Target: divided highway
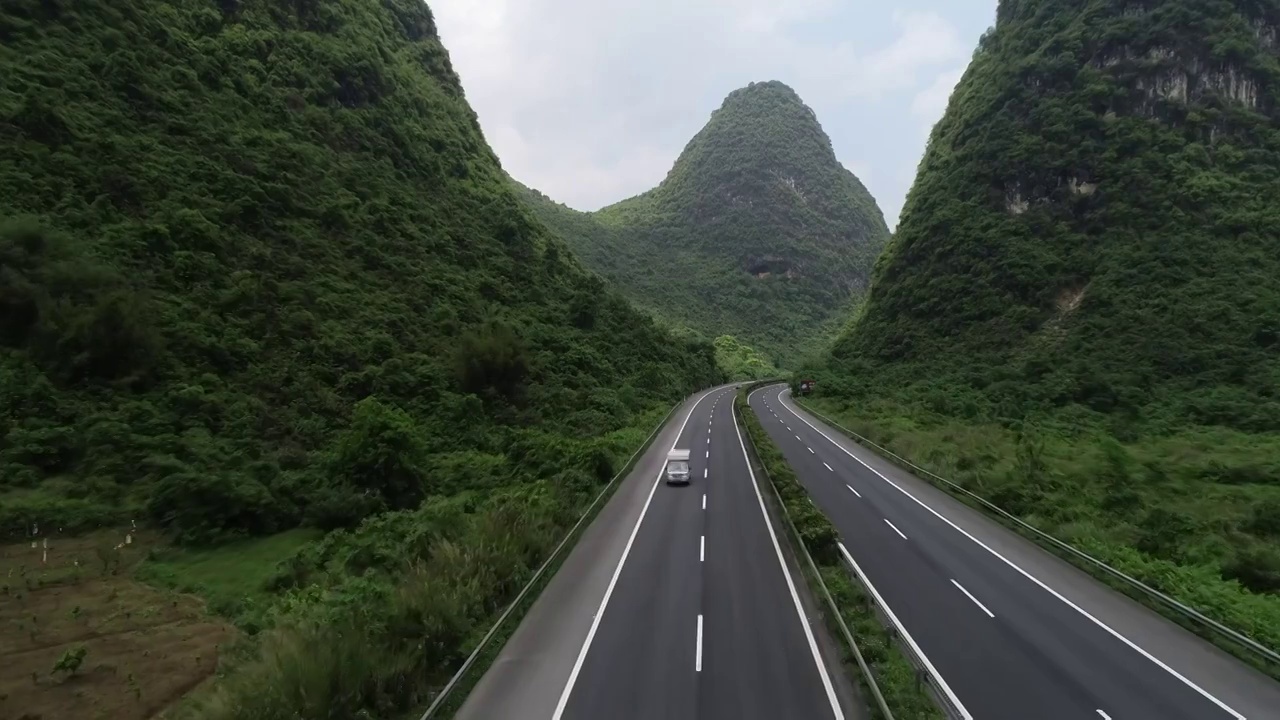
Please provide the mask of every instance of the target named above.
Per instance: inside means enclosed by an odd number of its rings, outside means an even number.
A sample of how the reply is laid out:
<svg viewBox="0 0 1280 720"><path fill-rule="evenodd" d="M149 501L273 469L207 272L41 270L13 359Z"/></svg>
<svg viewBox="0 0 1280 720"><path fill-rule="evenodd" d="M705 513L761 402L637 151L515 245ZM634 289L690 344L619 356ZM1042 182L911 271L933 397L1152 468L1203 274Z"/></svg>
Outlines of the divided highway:
<svg viewBox="0 0 1280 720"><path fill-rule="evenodd" d="M1280 717L1280 686L1217 648L1114 591L979 513L853 442L794 405L783 384L755 390L748 401L818 506L834 522L848 553L944 681L945 691L966 717L984 720L1261 720Z"/></svg>
<svg viewBox="0 0 1280 720"><path fill-rule="evenodd" d="M713 388L682 407L578 543L456 717L495 720L504 718L725 720L794 718L844 720L852 691L839 670L827 671L828 640L805 618L803 577L791 573L749 465L732 406L736 388ZM667 486L661 478L666 452L674 447L691 449L692 482L687 486Z"/></svg>

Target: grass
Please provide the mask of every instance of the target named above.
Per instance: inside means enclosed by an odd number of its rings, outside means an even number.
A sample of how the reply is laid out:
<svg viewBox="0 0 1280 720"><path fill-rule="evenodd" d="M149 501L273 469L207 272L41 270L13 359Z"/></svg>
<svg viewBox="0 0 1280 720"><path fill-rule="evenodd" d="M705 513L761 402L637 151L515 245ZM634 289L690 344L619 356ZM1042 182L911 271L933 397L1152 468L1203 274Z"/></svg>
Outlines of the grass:
<svg viewBox="0 0 1280 720"><path fill-rule="evenodd" d="M210 548L188 548L170 547L157 550L139 569L139 577L154 584L200 595L206 599L214 611L234 618L243 608L271 596L268 584L275 572L278 563L294 555L304 545L323 536L323 532L312 528L300 528L265 537L245 539Z"/></svg>
<svg viewBox="0 0 1280 720"><path fill-rule="evenodd" d="M1280 648L1280 596L1266 586L1279 564L1272 527L1280 498L1280 486L1268 482L1280 452L1270 438L1223 429L1139 439L1124 445L1104 435L1049 425L1023 428L1022 433L994 424L957 421L887 405L861 405L857 409L826 400L804 399L801 403L919 466L945 477L1027 522L1268 647ZM1006 521L1010 526L1101 579L1272 676L1280 679L1280 669L1160 602ZM981 505L959 494L961 499L981 509Z"/></svg>
<svg viewBox="0 0 1280 720"><path fill-rule="evenodd" d="M735 408L756 457L783 504L795 542L800 542L812 557L821 577L821 583L807 564L802 563L806 577L815 595L821 596L825 586L856 644L856 649L843 642L845 668L858 678L864 699L872 697L870 682L877 686L894 718L926 720L945 717L936 703L919 683L915 668L900 647L892 641L871 600L840 558L837 543L840 536L828 519L816 509L785 458L751 411L745 409L749 392L760 384L741 389ZM871 673L871 678L859 671L855 656L860 653ZM844 637L838 625L830 618L827 625L834 636ZM873 717L884 717L877 704L867 703Z"/></svg>

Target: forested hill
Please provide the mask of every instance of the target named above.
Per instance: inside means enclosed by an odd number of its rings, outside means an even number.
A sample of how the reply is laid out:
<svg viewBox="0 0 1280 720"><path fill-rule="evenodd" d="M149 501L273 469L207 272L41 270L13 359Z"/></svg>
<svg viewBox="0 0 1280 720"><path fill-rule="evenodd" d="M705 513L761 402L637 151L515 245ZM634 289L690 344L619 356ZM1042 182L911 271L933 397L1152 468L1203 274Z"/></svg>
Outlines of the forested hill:
<svg viewBox="0 0 1280 720"><path fill-rule="evenodd" d="M719 378L710 344L676 340L587 273L514 195L477 125L426 6L417 0L344 0L193 2L16 0L0 11L0 416L0 528L18 534L35 522L72 530L108 522L149 519L186 543L310 524L344 527L383 510L415 507L425 496L553 479L552 488L577 493L609 475L620 448L597 440Z"/></svg>
<svg viewBox="0 0 1280 720"><path fill-rule="evenodd" d="M653 190L593 213L580 213L555 202L539 192L525 189L525 196L539 216L564 237L587 265L621 287L630 298L667 319L710 336L727 334L766 352L774 362L794 363L799 356L822 345L849 307L864 293L874 261L889 235L882 213L862 183L837 161L830 142L814 114L789 87L777 81L756 83L731 93L702 130L688 144L663 182Z"/></svg>
<svg viewBox="0 0 1280 720"><path fill-rule="evenodd" d="M1273 2L1186 0L1107 2L1096 0L1001 0L994 29L986 34L933 132L893 239L879 260L866 305L823 362L809 369L819 384L810 400L845 424L1130 574L1271 646L1280 639L1280 373L1280 114L1280 6Z"/></svg>
<svg viewBox="0 0 1280 720"><path fill-rule="evenodd" d="M861 323L838 343L834 356L844 378L869 378L880 369L914 383L921 396L951 392L950 409L1015 416L1038 410L1069 409L1078 417L1105 416L1124 434L1167 431L1187 424L1228 426L1247 431L1280 431L1280 214L1273 199L1280 195L1280 7L1272 3L1188 0L1118 3L1003 0L995 29L984 37L930 142L892 243L882 257Z"/></svg>

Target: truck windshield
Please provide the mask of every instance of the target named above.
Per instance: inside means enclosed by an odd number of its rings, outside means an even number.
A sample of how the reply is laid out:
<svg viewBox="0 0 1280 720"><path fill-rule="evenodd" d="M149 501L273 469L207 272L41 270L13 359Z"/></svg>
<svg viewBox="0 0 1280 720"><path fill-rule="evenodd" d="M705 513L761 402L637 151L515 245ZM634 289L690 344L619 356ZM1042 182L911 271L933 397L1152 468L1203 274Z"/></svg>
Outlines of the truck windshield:
<svg viewBox="0 0 1280 720"><path fill-rule="evenodd" d="M689 468L687 461L673 461L669 463L668 470L673 473L687 473Z"/></svg>

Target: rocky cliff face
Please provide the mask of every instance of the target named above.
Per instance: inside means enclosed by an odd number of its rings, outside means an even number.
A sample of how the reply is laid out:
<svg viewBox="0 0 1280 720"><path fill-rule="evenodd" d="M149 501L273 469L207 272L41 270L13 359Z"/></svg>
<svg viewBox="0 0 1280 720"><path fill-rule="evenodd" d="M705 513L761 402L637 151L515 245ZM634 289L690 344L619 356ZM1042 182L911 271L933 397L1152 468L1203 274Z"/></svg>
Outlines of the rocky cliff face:
<svg viewBox="0 0 1280 720"><path fill-rule="evenodd" d="M1276 45L1277 10L1250 2L1126 2L1024 0L1000 3L997 25L984 38L931 139L894 239L880 260L863 318L835 347L835 364L891 371L914 382L949 382L971 387L1004 411L1019 414L1030 408L1071 406L1164 426L1184 422L1223 424L1258 430L1280 429L1280 407L1271 389L1280 378L1280 252L1280 215L1271 199L1280 193L1280 134L1275 130L1280 97L1280 60Z"/></svg>

